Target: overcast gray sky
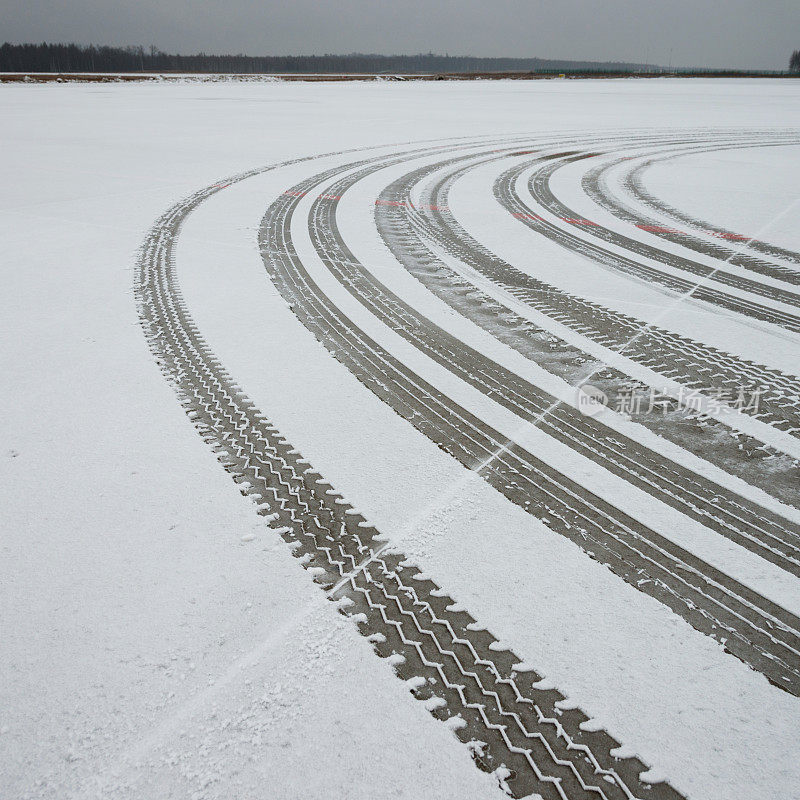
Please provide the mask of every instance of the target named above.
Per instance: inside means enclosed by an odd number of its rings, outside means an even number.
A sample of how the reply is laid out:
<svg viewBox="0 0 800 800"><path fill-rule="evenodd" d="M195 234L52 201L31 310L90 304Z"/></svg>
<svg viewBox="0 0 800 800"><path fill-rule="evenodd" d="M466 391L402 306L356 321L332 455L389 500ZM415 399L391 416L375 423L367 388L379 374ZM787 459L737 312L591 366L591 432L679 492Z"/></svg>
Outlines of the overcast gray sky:
<svg viewBox="0 0 800 800"><path fill-rule="evenodd" d="M367 52L390 53L444 52L459 54L648 62L666 65L785 69L792 50L800 48L800 0L505 0L339 0L329 3L313 0L145 0L118 2L110 0L0 0L0 41L73 41L85 44L154 45L167 52L242 52L250 55Z"/></svg>

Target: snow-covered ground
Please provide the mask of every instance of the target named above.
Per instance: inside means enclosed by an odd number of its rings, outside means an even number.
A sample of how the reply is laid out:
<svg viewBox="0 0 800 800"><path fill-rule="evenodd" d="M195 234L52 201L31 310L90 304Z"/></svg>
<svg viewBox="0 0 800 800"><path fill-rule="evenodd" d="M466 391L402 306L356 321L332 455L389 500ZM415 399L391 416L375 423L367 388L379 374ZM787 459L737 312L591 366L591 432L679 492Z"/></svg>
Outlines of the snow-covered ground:
<svg viewBox="0 0 800 800"><path fill-rule="evenodd" d="M800 81L663 80L463 83L1 85L0 234L3 277L2 557L0 568L0 796L12 798L486 798L502 796L496 779L474 768L468 749L420 703L317 587L230 479L188 420L150 353L137 318L132 276L138 248L157 216L182 198L229 175L287 159L365 146L388 154L413 141L634 130L661 134L684 128L798 130ZM332 485L482 624L682 794L705 799L793 797L800 782L800 703L653 598L636 590L493 489L396 414L315 341L268 279L255 237L264 211L282 192L312 174L363 157L356 152L257 176L215 194L190 215L178 239L176 269L188 308L208 344L243 390ZM660 503L540 432L518 431L516 417L402 342L327 275L306 231L310 197L302 199L292 223L299 255L340 309L442 391L558 468L786 610L800 614L798 579ZM690 155L657 164L644 175L649 191L697 218L797 249L797 146ZM647 321L643 308L659 309L659 293L532 238L488 201L498 166L469 172L452 190L453 212L470 232L484 224L481 240L511 260L524 260L546 280ZM376 193L404 168L357 183L338 208L340 229L357 258L407 303L512 371L567 397L567 388L425 292L395 261L371 224ZM796 374L800 363L799 335L689 306L659 324L740 356ZM762 503L797 524L798 512L764 496Z"/></svg>
<svg viewBox="0 0 800 800"><path fill-rule="evenodd" d="M783 148L752 148L744 153L737 151L685 156L653 166L644 177L645 185L654 194L672 205L680 203L681 209L699 220L707 220L746 236L759 236L789 249L800 250L800 231L797 224L798 212L798 196L795 170L787 168L787 158L792 165L800 159L800 147L788 153Z"/></svg>

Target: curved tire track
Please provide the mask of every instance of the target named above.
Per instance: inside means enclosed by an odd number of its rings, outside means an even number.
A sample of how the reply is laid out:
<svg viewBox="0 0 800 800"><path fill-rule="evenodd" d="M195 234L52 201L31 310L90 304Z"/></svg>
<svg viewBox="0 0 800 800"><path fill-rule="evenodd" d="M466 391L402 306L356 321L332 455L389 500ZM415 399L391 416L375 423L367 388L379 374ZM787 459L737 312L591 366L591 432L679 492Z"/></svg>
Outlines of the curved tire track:
<svg viewBox="0 0 800 800"><path fill-rule="evenodd" d="M594 374L592 382L605 392L611 406L638 385L629 375L607 366L592 356L519 315L500 299L490 296L467 277L455 271L438 256L432 247L432 242L479 272L481 252L453 247L451 241L440 236L442 229L429 218L433 210L456 226L442 202L443 185L450 184L471 166L458 166L466 157L417 168L392 182L378 196L375 214L376 226L388 248L402 265L429 290L455 310L501 341L569 384L577 385L590 373ZM752 483L790 504L798 503L797 482L800 478L800 470L791 464L791 459L742 434L736 435L719 420L681 408L678 402L651 387L650 395L658 395L658 408L664 408L664 414L637 414L637 422L702 458ZM416 207L410 203L411 193L431 175L439 171L444 163L458 168L446 171L422 190Z"/></svg>
<svg viewBox="0 0 800 800"><path fill-rule="evenodd" d="M584 234L614 245L634 254L682 271L697 278L732 287L756 296L794 307L800 307L800 295L788 286L784 288L761 282L726 270L724 261L713 267L664 250L596 223L589 224L563 202L556 198L551 185L553 177L558 170L574 161L576 157L548 164L530 177L529 188L533 197L540 206L561 219L575 220L570 224ZM748 300L746 308L738 309L734 306L740 299L707 285L701 290L709 293L702 297L697 289L694 295L714 304L783 326L796 331L796 321L769 318L775 310ZM639 264L631 274L656 283L675 291L689 291L694 280L687 281L671 274ZM611 252L600 248L595 251L588 243L580 245L582 237L569 234L570 249L595 258L602 257L604 265L610 261ZM629 270L629 260L616 256L614 269ZM645 221L636 221L638 227L647 227Z"/></svg>
<svg viewBox="0 0 800 800"><path fill-rule="evenodd" d="M297 184L269 207L260 229L262 256L275 285L304 324L357 377L422 432L469 467L486 462L481 476L513 501L546 522L634 586L664 602L699 630L723 640L728 650L792 693L800 692L797 619L584 490L518 446L506 447L505 438L447 398L388 353L339 311L311 277L295 250L290 230L291 218L301 198L337 174L332 170ZM311 236L326 267L363 301L354 284L354 274L344 272L358 266L358 261L335 234L334 212L342 189L336 183L314 202L311 213Z"/></svg>
<svg viewBox="0 0 800 800"><path fill-rule="evenodd" d="M500 258L483 246L461 227L449 211L449 192L460 171L440 180L423 212L416 217L424 226L425 235L497 286L541 313L616 352L624 351L627 358L698 391L713 389L735 395L740 388L762 387L763 391L757 415L758 419L792 435L800 435L800 381L797 377L746 360L656 326L649 326L642 336L643 322L566 292L523 272ZM508 189L508 171L495 180L495 197L516 217L525 223L529 213L521 202L517 203ZM745 413L755 414L745 407Z"/></svg>
<svg viewBox="0 0 800 800"><path fill-rule="evenodd" d="M614 252L574 234L539 215L524 202L514 188L517 178L530 167L524 162L502 176L502 190L512 200L517 212L513 215L528 227L570 251L592 259L596 263L613 271L630 276L680 295L691 294L692 300L699 300L762 322L770 323L794 333L800 333L800 316L722 291L702 282L713 274L715 282L725 282L761 294L772 291L754 281L718 272L699 263L683 259L680 267L699 276L698 281L672 274ZM569 220L589 233L613 242L644 256L648 246L598 226L587 226L585 220L554 199L547 186L552 173L567 161L560 159L546 164L534 172L529 183L529 189L536 203L544 209ZM594 153L582 153L568 157L569 161L592 157ZM796 303L796 294L787 298Z"/></svg>
<svg viewBox="0 0 800 800"><path fill-rule="evenodd" d="M497 648L497 642L465 612L455 610L454 602L398 553L387 548L374 529L322 480L241 392L210 351L184 305L175 271L174 246L181 224L198 205L223 188L276 166L244 173L200 191L170 209L155 224L142 247L137 266L135 290L140 318L150 347L192 421L245 493L259 503L261 511L307 568L314 568L314 579L355 623L382 657L392 656L399 677L414 681L416 697L427 701L432 714L442 720L461 717L456 736L471 743L477 764L488 771L506 767L504 786L515 798L537 793L548 800L579 800L586 798L676 800L681 796L666 784L646 784L639 778L646 766L636 759L611 755L618 743L603 731L584 730L589 720L579 711L558 708L564 697L554 690L535 688L540 676L532 672L518 673L516 656Z"/></svg>
<svg viewBox="0 0 800 800"><path fill-rule="evenodd" d="M746 236L695 218L657 198L645 188L643 174L659 159L650 159L635 166L623 181L625 187L637 201L662 215L673 218L680 224L709 232L723 240L740 242L748 249L768 258L800 265L800 253L757 239ZM800 272L784 265L766 261L748 253L742 253L692 237L687 231L677 238L669 231L656 230L655 234L708 254L736 265L772 276L795 285L800 285ZM605 198L611 199L608 194L604 193ZM676 158L682 154L669 157Z"/></svg>
<svg viewBox="0 0 800 800"><path fill-rule="evenodd" d="M800 530L794 525L725 488L683 468L654 451L557 401L555 397L474 351L403 304L405 318L412 317L410 325L401 318L376 311L375 303L370 301L369 308L392 328L471 385L515 413L523 420L537 420L537 426L554 438L570 446L641 489L793 574L800 576ZM433 264L420 253L413 222L418 211L407 204L412 188L425 176L439 169L442 163L435 163L406 174L389 185L380 195L375 213L376 226L384 241L397 259L428 287L424 272L441 267L440 261ZM356 277L350 268L345 282L346 288L368 281L396 306L400 300L361 269ZM342 195L347 191L348 183L333 188L333 194ZM338 247L342 237L337 235L333 248ZM420 269L419 260L425 260L425 267ZM439 342L447 342L443 353Z"/></svg>

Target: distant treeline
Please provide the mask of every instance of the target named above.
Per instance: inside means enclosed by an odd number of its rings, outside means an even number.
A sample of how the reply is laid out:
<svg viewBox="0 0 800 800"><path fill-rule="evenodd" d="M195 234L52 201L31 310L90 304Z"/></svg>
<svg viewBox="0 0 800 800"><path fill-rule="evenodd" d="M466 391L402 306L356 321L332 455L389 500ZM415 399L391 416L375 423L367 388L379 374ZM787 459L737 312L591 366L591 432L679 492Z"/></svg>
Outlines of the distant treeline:
<svg viewBox="0 0 800 800"><path fill-rule="evenodd" d="M433 73L539 72L581 71L626 72L659 70L652 66L630 63L550 60L534 58L485 58L428 54L391 56L370 54L287 56L210 55L206 54L186 55L167 54L154 47L100 47L69 44L5 44L0 47L0 72L43 72L76 73L110 72L114 73L135 72L237 73L361 73L370 74L393 73L410 74Z"/></svg>

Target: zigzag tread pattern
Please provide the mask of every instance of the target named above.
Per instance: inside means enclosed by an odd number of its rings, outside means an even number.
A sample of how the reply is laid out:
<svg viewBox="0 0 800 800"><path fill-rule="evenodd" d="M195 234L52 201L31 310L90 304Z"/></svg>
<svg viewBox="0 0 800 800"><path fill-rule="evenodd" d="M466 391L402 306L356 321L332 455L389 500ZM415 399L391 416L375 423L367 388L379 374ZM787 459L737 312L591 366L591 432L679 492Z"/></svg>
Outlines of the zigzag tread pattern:
<svg viewBox="0 0 800 800"><path fill-rule="evenodd" d="M636 522L552 472L550 467L515 445L497 456L504 439L416 375L359 329L348 317L340 313L310 277L295 250L290 231L290 221L300 197L341 170L333 169L299 183L272 203L261 223L260 238L265 265L274 283L299 319L340 362L400 415L465 465L483 464L482 477L517 504L572 541L632 585L663 602L699 630L720 640L728 651L765 674L773 683L796 694L800 672L795 620L783 610ZM320 256L334 274L338 265L355 264L354 256L339 243L337 252L327 249L331 244L316 221L315 212L331 205L318 199L313 205L308 227Z"/></svg>
<svg viewBox="0 0 800 800"><path fill-rule="evenodd" d="M281 536L342 613L352 618L380 656L391 659L399 676L413 683L413 692L438 719L450 720L457 736L469 744L476 762L483 770L498 771L503 788L514 798L537 794L546 799L575 800L586 798L676 800L682 796L666 783L646 783L641 776L646 767L639 759L614 756L618 743L604 731L596 730L580 710L559 708L565 698L555 690L535 687L541 680L535 672L517 672L519 660L512 652L498 649L497 641L431 581L384 544L377 531L321 478L233 382L206 345L184 305L176 277L173 257L174 243L183 220L204 200L227 186L263 171L253 170L206 188L168 210L155 224L142 247L137 266L135 292L141 323L153 354L196 428L237 483Z"/></svg>

